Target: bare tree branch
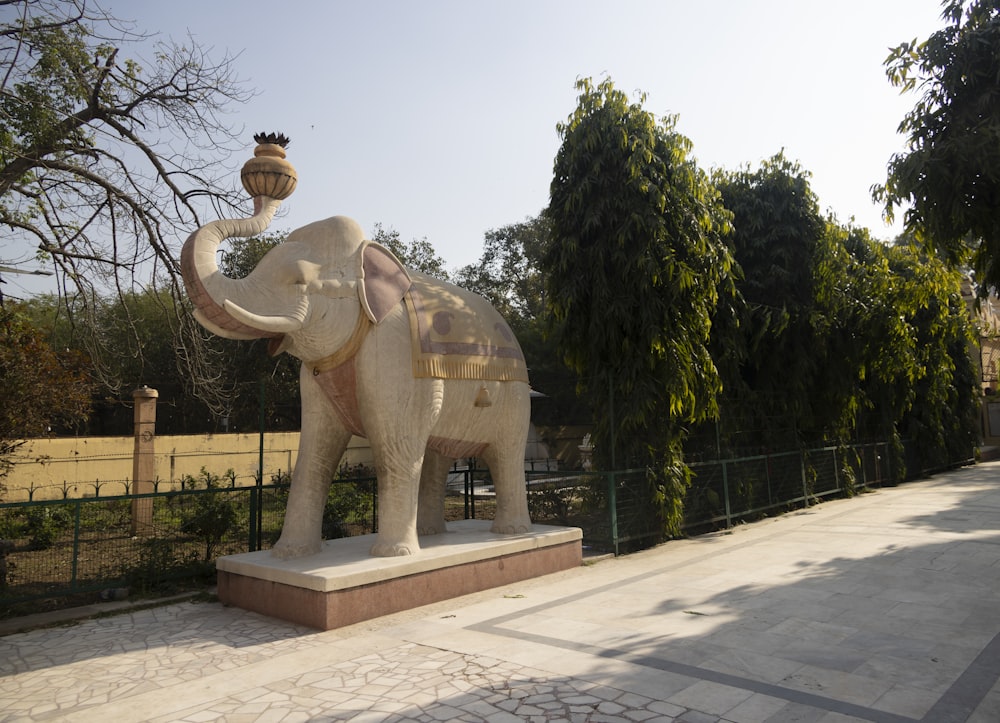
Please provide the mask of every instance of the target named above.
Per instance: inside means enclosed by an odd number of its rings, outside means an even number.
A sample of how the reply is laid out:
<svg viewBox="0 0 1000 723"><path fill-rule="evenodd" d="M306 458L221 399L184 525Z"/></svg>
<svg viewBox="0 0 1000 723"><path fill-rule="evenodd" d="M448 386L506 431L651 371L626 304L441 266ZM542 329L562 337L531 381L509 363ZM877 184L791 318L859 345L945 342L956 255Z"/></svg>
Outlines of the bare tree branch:
<svg viewBox="0 0 1000 723"><path fill-rule="evenodd" d="M68 312L89 328L88 350L99 368L109 368L100 359L116 351L97 329L95 316L105 297L122 299L138 290L157 288L168 293L161 310L168 318L183 375L193 380L191 390L212 409L223 410L228 402L214 383L218 373L209 366L214 354L200 328L189 318L174 248L176 240L200 225L199 213L244 206L245 202L230 184L227 157L242 141L222 114L253 96L236 76L233 56L213 59L191 39L182 47L168 42L151 46L149 37L109 14L92 0L0 0L10 19L0 24L0 226L8 228L0 262L34 253L50 263ZM142 62L141 53L154 49L154 62ZM111 386L136 382L104 379Z"/></svg>

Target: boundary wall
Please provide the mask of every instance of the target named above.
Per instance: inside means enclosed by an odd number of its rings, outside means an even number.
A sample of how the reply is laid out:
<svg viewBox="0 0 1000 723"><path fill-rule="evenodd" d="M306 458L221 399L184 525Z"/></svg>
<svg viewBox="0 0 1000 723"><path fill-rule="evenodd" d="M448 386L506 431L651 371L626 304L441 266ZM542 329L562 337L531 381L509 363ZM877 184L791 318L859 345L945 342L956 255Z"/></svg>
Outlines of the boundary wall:
<svg viewBox="0 0 1000 723"><path fill-rule="evenodd" d="M6 489L1 501L9 502L121 495L132 493L134 437L85 437L28 439L13 458L14 468L2 482ZM260 433L231 433L225 434L158 436L154 440L155 472L158 491L180 489L182 478L188 475L198 478L202 468L220 477L232 468L237 487L255 486L260 454ZM298 454L299 432L264 433L264 484L269 483L271 476L291 471ZM354 437L344 457L346 464L372 463L367 440ZM223 480L224 485L229 486L232 480Z"/></svg>

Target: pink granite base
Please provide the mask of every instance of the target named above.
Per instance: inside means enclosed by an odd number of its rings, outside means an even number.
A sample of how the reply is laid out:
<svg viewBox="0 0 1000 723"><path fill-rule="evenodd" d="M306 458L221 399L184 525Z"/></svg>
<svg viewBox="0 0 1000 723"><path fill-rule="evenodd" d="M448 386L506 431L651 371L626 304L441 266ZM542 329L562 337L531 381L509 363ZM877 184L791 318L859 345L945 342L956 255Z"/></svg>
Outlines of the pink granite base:
<svg viewBox="0 0 1000 723"><path fill-rule="evenodd" d="M293 560L278 560L265 551L223 557L218 562L218 597L224 603L313 628L326 630L578 566L583 562L580 529L537 526L532 532L518 535L497 535L489 532L489 521L468 520L449 524L450 533L421 539L422 550L417 555L400 558L372 558L366 554L375 536L327 541L319 554Z"/></svg>

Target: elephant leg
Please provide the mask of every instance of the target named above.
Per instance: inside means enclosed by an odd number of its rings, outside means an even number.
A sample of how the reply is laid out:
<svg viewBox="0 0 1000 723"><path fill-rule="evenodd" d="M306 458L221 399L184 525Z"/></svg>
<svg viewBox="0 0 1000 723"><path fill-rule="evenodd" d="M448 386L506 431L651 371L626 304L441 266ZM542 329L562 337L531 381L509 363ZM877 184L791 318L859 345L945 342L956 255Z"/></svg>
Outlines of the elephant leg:
<svg viewBox="0 0 1000 723"><path fill-rule="evenodd" d="M370 444L378 481L378 533L369 554L384 557L418 554L417 517L421 472L428 440L441 412L444 396L444 380L430 378L413 378L409 319L404 307L400 305L369 334L357 357L357 399L360 418Z"/></svg>
<svg viewBox="0 0 1000 723"><path fill-rule="evenodd" d="M343 426L332 407L303 366L301 375L302 421L299 450L292 478L281 536L271 552L274 556L286 559L313 554L321 550L322 534L322 517L330 484L340 459L349 444L352 434Z"/></svg>
<svg viewBox="0 0 1000 723"><path fill-rule="evenodd" d="M515 444L490 445L481 455L489 468L496 492L496 512L491 532L503 534L513 534L531 531L531 523L527 503L524 463L524 439Z"/></svg>
<svg viewBox="0 0 1000 723"><path fill-rule="evenodd" d="M444 506L446 490L447 474L454 460L428 448L425 452L421 470L417 518L417 530L419 535L430 535L447 532L444 515Z"/></svg>
<svg viewBox="0 0 1000 723"><path fill-rule="evenodd" d="M423 455L421 450L395 449L390 452L382 445L371 439L378 483L378 534L370 552L371 556L388 557L416 554L419 550L417 535L417 512ZM389 448L397 445L390 443Z"/></svg>

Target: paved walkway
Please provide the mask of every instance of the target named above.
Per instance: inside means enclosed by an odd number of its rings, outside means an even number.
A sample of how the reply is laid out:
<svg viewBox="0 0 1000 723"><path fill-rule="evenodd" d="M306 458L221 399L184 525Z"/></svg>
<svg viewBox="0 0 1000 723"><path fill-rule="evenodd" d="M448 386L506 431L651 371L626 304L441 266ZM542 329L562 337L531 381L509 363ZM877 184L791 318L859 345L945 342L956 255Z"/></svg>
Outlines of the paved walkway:
<svg viewBox="0 0 1000 723"><path fill-rule="evenodd" d="M778 518L517 584L332 631L317 632L218 604L185 602L52 628L0 636L0 721L432 721L672 721L690 723L779 721L1000 722L1000 461L845 500L832 501Z"/></svg>

